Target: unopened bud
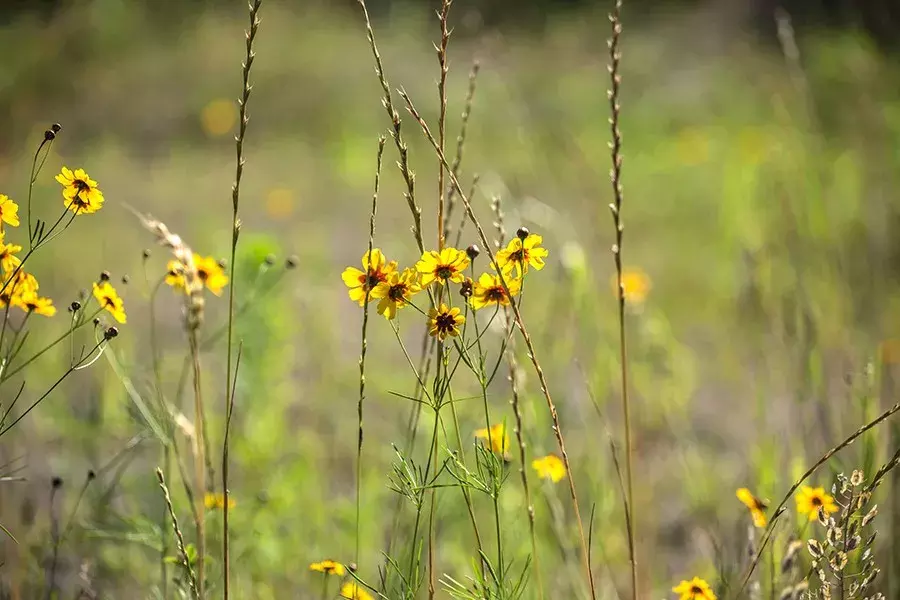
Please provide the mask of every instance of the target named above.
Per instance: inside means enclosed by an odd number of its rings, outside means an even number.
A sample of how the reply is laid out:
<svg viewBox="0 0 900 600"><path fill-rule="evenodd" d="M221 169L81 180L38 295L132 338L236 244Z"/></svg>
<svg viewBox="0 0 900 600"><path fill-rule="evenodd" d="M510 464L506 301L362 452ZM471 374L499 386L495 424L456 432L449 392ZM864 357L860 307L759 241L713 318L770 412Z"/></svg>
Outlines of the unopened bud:
<svg viewBox="0 0 900 600"><path fill-rule="evenodd" d="M466 248L466 253L470 260L474 260L480 254L480 250L476 244L473 244Z"/></svg>
<svg viewBox="0 0 900 600"><path fill-rule="evenodd" d="M523 226L524 227L520 227L517 231L516 234L519 239L523 241L530 235L530 233L529 229Z"/></svg>

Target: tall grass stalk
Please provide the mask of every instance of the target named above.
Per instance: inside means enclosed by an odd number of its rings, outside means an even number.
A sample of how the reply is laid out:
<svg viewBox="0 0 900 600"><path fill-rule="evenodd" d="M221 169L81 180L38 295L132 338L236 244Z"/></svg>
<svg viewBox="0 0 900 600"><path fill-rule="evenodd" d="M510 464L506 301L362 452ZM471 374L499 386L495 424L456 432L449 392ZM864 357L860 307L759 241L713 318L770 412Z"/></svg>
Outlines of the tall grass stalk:
<svg viewBox="0 0 900 600"><path fill-rule="evenodd" d="M441 31L440 44L435 46L440 67L440 74L438 84L439 102L438 135L441 148L445 148L447 102L446 83L449 69L447 51L450 35L450 31L448 27L448 18L449 10L452 4L452 0L442 0L440 10L438 14ZM442 250L445 242L445 173L444 165L439 160L438 169L438 205L437 218L438 250Z"/></svg>
<svg viewBox="0 0 900 600"><path fill-rule="evenodd" d="M183 534L178 524L177 518L166 483L165 478L161 470L157 467L156 474L159 486L163 493L166 506L170 516L182 565L188 577L189 584L192 594L195 599L201 598L196 576L189 557L187 551Z"/></svg>
<svg viewBox="0 0 900 600"><path fill-rule="evenodd" d="M561 428L557 409L550 392L548 383L531 337L526 327L517 303L512 302L511 306L515 317L515 323L524 341L552 419L554 432L564 464L580 539L582 558L592 597L597 597L592 573L585 534L578 501L576 488L565 445L564 435ZM424 134L441 160L448 169L448 176L465 208L466 213L476 229L480 240L497 272L498 278L507 295L509 296L509 287L502 270L498 264L493 250L482 226L474 212L468 197L464 193L457 177L451 172L446 158L427 124L421 116L406 92L401 90L400 94L404 100L410 113L419 124Z"/></svg>
<svg viewBox="0 0 900 600"><path fill-rule="evenodd" d="M359 394L357 406L358 426L356 461L356 496L355 541L355 561L359 566L361 537L360 533L361 525L362 449L363 445L363 411L365 396L365 368L367 348L367 332L369 312L370 285L367 281L361 329L361 346L359 362ZM373 250L378 199L384 150L386 139L382 134L378 140L374 186L369 223L368 249L367 256L371 262L371 254Z"/></svg>
<svg viewBox="0 0 900 600"><path fill-rule="evenodd" d="M608 43L609 53L609 62L610 88L608 95L611 114L609 119L612 140L610 144L612 167L610 172L614 201L610 206L615 232L615 243L612 249L616 272L622 408L624 423L625 451L626 507L625 507L631 576L632 599L637 600L639 595L638 584L638 570L636 554L634 495L633 452L631 413L629 397L627 344L625 317L625 291L623 283L623 273L622 258L624 228L622 216L623 187L621 181L621 174L623 159L621 152L622 140L619 124L620 105L619 98L621 79L619 68L621 57L619 46L621 31L620 15L622 4L621 0L617 0L610 18L612 32Z"/></svg>
<svg viewBox="0 0 900 600"><path fill-rule="evenodd" d="M243 148L249 118L247 114L247 103L251 93L250 74L255 54L253 46L260 22L259 15L262 0L253 0L249 5L249 29L245 31L246 51L242 67L242 93L239 101L239 117L238 132L235 138L236 160L235 180L232 189L232 200L233 210L230 267L230 281L229 292L225 398L226 412L233 403L232 368L233 329L235 318L234 309L235 287L235 265L236 251L241 225L239 217L240 187L245 162ZM223 592L225 600L229 599L230 561L228 542L228 521L226 517L223 521ZM227 488L223 490L225 505L225 510L227 515L228 493Z"/></svg>

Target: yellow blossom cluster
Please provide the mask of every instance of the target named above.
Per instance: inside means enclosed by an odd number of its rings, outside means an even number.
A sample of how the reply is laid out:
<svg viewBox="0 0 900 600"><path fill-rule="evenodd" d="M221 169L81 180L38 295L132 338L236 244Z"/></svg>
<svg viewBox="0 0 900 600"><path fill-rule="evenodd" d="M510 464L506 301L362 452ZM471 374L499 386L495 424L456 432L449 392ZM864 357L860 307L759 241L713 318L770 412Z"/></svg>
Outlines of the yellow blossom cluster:
<svg viewBox="0 0 900 600"><path fill-rule="evenodd" d="M542 247L542 236L525 232L509 242L507 247L497 252L494 273L482 273L476 281L465 275L478 251L474 246L465 251L450 247L435 251L425 251L414 267L399 271L397 261L388 261L380 249L374 248L362 257L362 269L347 267L341 276L348 289L349 298L363 307L367 301L378 300L377 311L388 320L395 319L399 310L411 304L414 296L433 285L440 287L435 303L427 313L429 334L441 340L458 336L465 321L462 309L445 300L442 294L445 286L456 284L460 286L460 293L471 308L477 310L491 306L508 306L511 298L520 294L523 278L530 268L541 271L549 251Z"/></svg>
<svg viewBox="0 0 900 600"><path fill-rule="evenodd" d="M0 194L0 270L2 270L2 284L0 284L0 307L17 307L28 313L34 313L44 316L53 316L56 312L51 299L40 296L38 292L39 286L38 282L34 276L26 272L22 267L22 259L17 255L23 250L22 246L6 241L6 227L19 227L18 205L5 195Z"/></svg>

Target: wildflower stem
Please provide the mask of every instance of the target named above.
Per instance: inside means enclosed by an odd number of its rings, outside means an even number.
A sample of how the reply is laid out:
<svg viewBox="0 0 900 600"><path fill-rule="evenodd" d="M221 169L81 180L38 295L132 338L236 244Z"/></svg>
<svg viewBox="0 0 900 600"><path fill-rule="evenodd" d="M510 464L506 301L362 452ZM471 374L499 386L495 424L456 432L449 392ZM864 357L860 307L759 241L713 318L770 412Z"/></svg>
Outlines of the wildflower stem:
<svg viewBox="0 0 900 600"><path fill-rule="evenodd" d="M231 424L233 415L239 369L240 368L243 346L242 342L239 342L235 360L234 375L226 409L225 427L223 443L222 458L223 510L223 558L229 556L229 516L230 512L229 499L230 490L229 481L229 457ZM225 575L227 579L227 570Z"/></svg>
<svg viewBox="0 0 900 600"><path fill-rule="evenodd" d="M361 347L359 363L359 394L357 406L358 428L356 463L356 513L355 536L355 561L359 566L361 538L360 532L361 522L362 453L363 439L363 411L365 395L365 366L367 347L367 332L370 294L372 286L367 282L361 329ZM368 250L366 255L370 261L373 250L378 198L383 157L386 139L383 135L379 137L376 158L376 169L369 223Z"/></svg>
<svg viewBox="0 0 900 600"><path fill-rule="evenodd" d="M619 43L621 28L620 16L622 1L617 0L610 18L612 34L609 43L609 69L611 89L608 93L611 114L610 125L612 140L610 146L612 165L610 175L613 191L614 203L610 205L615 231L615 243L612 250L616 269L621 383L621 391L625 440L625 475L627 490L626 498L627 502L626 512L631 517L626 520L631 571L632 600L637 600L639 594L638 585L635 530L636 530L634 503L633 450L628 378L628 369L625 315L625 289L623 285L622 251L624 226L622 222L622 214L623 188L621 182L622 156L621 152L622 138L619 126L619 116L620 112L619 93L621 78L619 71L620 58Z"/></svg>
<svg viewBox="0 0 900 600"><path fill-rule="evenodd" d="M408 148L403 139L401 131L402 122L394 106L389 84L386 79L382 61L376 44L372 27L365 0L358 0L364 15L368 41L373 54L377 76L383 91L383 105L388 114L392 127L392 136L399 154L398 165L406 185L404 195L413 218L413 232L420 254L425 252L421 220L421 208L416 204L415 195L415 175L409 168Z"/></svg>
<svg viewBox="0 0 900 600"><path fill-rule="evenodd" d="M450 34L448 27L448 15L452 0L442 0L439 15L439 19L441 30L441 36L440 45L436 47L440 68L440 76L438 84L439 99L440 103L438 125L440 148L445 149L445 139L447 100L446 85L448 70L447 50ZM439 196L437 216L438 252L444 248L445 238L445 226L444 222L445 210L445 167L439 160L439 169L438 180Z"/></svg>
<svg viewBox="0 0 900 600"><path fill-rule="evenodd" d="M451 168L452 172L458 177L463 156L463 152L467 135L467 131L475 94L477 78L480 68L479 61L474 60L469 75L469 83L461 119L460 131L457 137L456 152ZM444 239L450 236L450 224L455 205L455 189L448 185L445 217L444 218ZM460 243L461 227L457 231L457 240L455 246L458 247Z"/></svg>
<svg viewBox="0 0 900 600"><path fill-rule="evenodd" d="M179 527L176 515L166 483L165 478L161 470L157 468L156 473L159 485L164 495L165 502L172 522L173 530L176 536L177 546L182 559L182 565L188 576L188 581L193 597L198 600L201 598L196 577L187 552L183 535Z"/></svg>
<svg viewBox="0 0 900 600"><path fill-rule="evenodd" d="M33 248L34 242L32 223L32 203L33 189L40 171L52 146L53 138L49 139L45 136L35 153L33 159L29 181L29 186L28 190L26 207L29 236L29 249ZM38 166L38 158L45 144L47 148L43 159Z"/></svg>
<svg viewBox="0 0 900 600"><path fill-rule="evenodd" d="M535 347L516 303L511 303L515 319L515 323L521 334L538 379L553 422L554 433L566 470L570 493L579 533L583 563L591 589L592 598L597 596L588 557L587 541L578 504L576 488L570 467L563 434L559 421L558 412L549 390L549 386L537 355ZM509 296L509 287L501 268L497 263L495 254L480 222L474 213L469 199L463 191L458 179L452 172L448 171L448 176L465 208L466 214L476 228L480 240L497 272L498 278ZM427 124L420 115L406 92L401 90L400 94L406 103L409 111L419 124L424 134L447 167L446 158L438 145Z"/></svg>
<svg viewBox="0 0 900 600"><path fill-rule="evenodd" d="M206 472L206 451L205 418L201 389L201 369L196 327L191 327L188 332L190 352L192 360L195 421L195 447L194 451L195 465L195 488L197 495L197 522L198 598L204 598L204 582L206 542L205 537L205 508L204 498L207 491Z"/></svg>
<svg viewBox="0 0 900 600"><path fill-rule="evenodd" d="M245 32L246 44L246 52L242 67L242 92L239 101L239 118L238 133L235 137L236 161L235 181L232 187L232 199L233 209L230 269L230 279L228 312L227 357L225 391L226 408L233 405L232 362L233 328L235 319L234 308L235 286L235 265L236 251L241 225L239 217L240 187L244 165L243 146L248 122L247 105L251 93L250 74L255 55L253 44L260 22L258 14L261 6L261 0L253 0L249 5L249 29ZM230 583L230 558L228 544L227 517L223 522L223 595L225 600L229 599ZM201 593L203 585L202 570L203 566L201 561ZM227 490L225 490L226 497L225 510L227 515ZM193 342L194 349L198 351L195 338Z"/></svg>

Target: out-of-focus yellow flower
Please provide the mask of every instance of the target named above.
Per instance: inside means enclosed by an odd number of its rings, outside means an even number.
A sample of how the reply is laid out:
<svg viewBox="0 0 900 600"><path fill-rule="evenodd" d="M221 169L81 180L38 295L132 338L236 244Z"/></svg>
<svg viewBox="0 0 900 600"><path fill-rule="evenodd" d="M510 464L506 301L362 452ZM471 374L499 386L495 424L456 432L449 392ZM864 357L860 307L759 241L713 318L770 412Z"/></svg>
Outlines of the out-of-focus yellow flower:
<svg viewBox="0 0 900 600"><path fill-rule="evenodd" d="M638 305L643 303L652 287L652 283L648 275L640 269L636 268L625 268L622 274L622 284L624 296L626 303L631 304ZM618 296L617 283L617 279L614 274L611 280L613 290Z"/></svg>
<svg viewBox="0 0 900 600"><path fill-rule="evenodd" d="M492 452L506 456L510 446L510 439L505 423L499 423L492 426L488 429L487 428L476 430L474 434L477 439L486 440L488 446Z"/></svg>
<svg viewBox="0 0 900 600"><path fill-rule="evenodd" d="M274 219L282 219L291 215L294 210L294 195L291 189L283 188L276 188L269 191L266 197L265 205L268 216Z"/></svg>
<svg viewBox="0 0 900 600"><path fill-rule="evenodd" d="M465 278L464 270L470 265L470 259L464 252L452 247L448 247L439 251L426 251L417 263L416 268L421 274L421 285L424 287L435 281L442 285L447 282L462 283Z"/></svg>
<svg viewBox="0 0 900 600"><path fill-rule="evenodd" d="M345 573L345 567L340 563L329 559L312 563L308 566L310 570L324 573L327 575L331 574L339 576L343 576Z"/></svg>
<svg viewBox="0 0 900 600"><path fill-rule="evenodd" d="M21 294L17 294L13 299L13 304L21 308L29 313L35 313L39 315L50 317L56 315L56 310L51 299L39 296L37 292L30 289Z"/></svg>
<svg viewBox="0 0 900 600"><path fill-rule="evenodd" d="M230 133L234 127L237 119L237 111L233 101L225 99L216 99L209 102L202 110L200 116L201 124L203 129L206 134L212 137L219 137Z"/></svg>
<svg viewBox="0 0 900 600"><path fill-rule="evenodd" d="M218 493L206 493L204 497L204 506L209 510L224 510L225 504L225 497L223 493L216 492ZM228 500L228 508L230 510L236 507L236 502L233 496L229 495Z"/></svg>
<svg viewBox="0 0 900 600"><path fill-rule="evenodd" d="M508 272L515 268L518 278L528 272L528 268L532 267L537 270L542 270L545 264L544 260L548 255L548 249L541 247L542 236L535 234L528 234L523 240L519 237L513 238L505 249L498 251L496 255L496 261L503 272Z"/></svg>
<svg viewBox="0 0 900 600"><path fill-rule="evenodd" d="M833 513L838 512L839 509L832 496L826 493L823 487L819 487L803 486L796 497L796 502L798 513L808 516L809 521L813 521L817 518L819 509L823 510L826 516Z"/></svg>
<svg viewBox="0 0 900 600"><path fill-rule="evenodd" d="M104 201L103 194L99 189L96 181L92 180L84 170L79 168L73 172L63 165L60 173L55 178L63 187L63 195L67 208L77 214L88 214L93 213L100 209Z"/></svg>
<svg viewBox="0 0 900 600"><path fill-rule="evenodd" d="M123 301L113 286L107 281L102 281L93 283L93 294L99 305L110 313L116 321L123 324L126 323L126 315Z"/></svg>
<svg viewBox="0 0 900 600"><path fill-rule="evenodd" d="M482 274L474 285L472 295L470 301L472 307L476 310L493 305L508 306L510 303L510 296L515 296L519 294L521 287L521 279L512 277L511 271L506 274L506 281L509 291L508 295L501 282L499 275L486 273Z"/></svg>
<svg viewBox="0 0 900 600"><path fill-rule="evenodd" d="M394 271L389 274L387 281L377 284L378 295L381 299L377 307L378 313L383 315L386 319L391 320L395 318L398 310L411 302L411 297L422 290L418 282L419 275L413 268L407 268L401 273Z"/></svg>
<svg viewBox="0 0 900 600"><path fill-rule="evenodd" d="M555 455L551 454L544 457L536 459L532 461L532 466L537 472L540 479L549 479L555 483L560 481L566 476L566 469L563 460Z"/></svg>
<svg viewBox="0 0 900 600"><path fill-rule="evenodd" d="M6 195L0 194L0 221L14 227L19 226L20 222L18 216L18 205L13 201L9 199Z"/></svg>
<svg viewBox="0 0 900 600"><path fill-rule="evenodd" d="M454 337L458 336L460 332L459 327L465 322L465 318L458 307L449 308L447 305L442 303L437 309L433 308L429 310L429 334L437 338L442 341L448 336Z"/></svg>
<svg viewBox="0 0 900 600"><path fill-rule="evenodd" d="M759 528L765 528L767 521L765 511L769 504L753 495L748 488L739 488L736 492L736 497L749 509L754 525Z"/></svg>
<svg viewBox="0 0 900 600"><path fill-rule="evenodd" d="M364 589L355 582L347 582L341 587L340 596L341 598L349 600L374 600L372 596Z"/></svg>
<svg viewBox="0 0 900 600"><path fill-rule="evenodd" d="M193 258L198 278L204 286L217 296L221 295L223 289L228 283L228 277L225 273L223 267L212 257L204 257L194 254ZM176 260L170 260L167 265L167 272L164 280L168 285L181 290L185 290L184 266Z"/></svg>
<svg viewBox="0 0 900 600"><path fill-rule="evenodd" d="M21 264L21 260L15 255L22 250L21 246L12 243L8 244L4 243L2 235L0 235L0 267L4 273L11 273Z"/></svg>
<svg viewBox="0 0 900 600"><path fill-rule="evenodd" d="M679 595L680 600L717 600L716 596L707 582L699 577L695 577L689 581L684 580L678 585L674 587L672 591Z"/></svg>
<svg viewBox="0 0 900 600"><path fill-rule="evenodd" d="M347 267L342 274L342 279L347 286L350 299L356 302L361 306L365 305L367 292L370 300L382 298L381 294L387 290L383 287L379 289L378 285L387 281L390 274L397 270L397 261L387 262L380 249L375 248L370 252L366 252L362 258L363 271L352 267Z"/></svg>
<svg viewBox="0 0 900 600"><path fill-rule="evenodd" d="M878 349L879 360L883 363L888 364L900 363L900 339L888 339L880 342Z"/></svg>

